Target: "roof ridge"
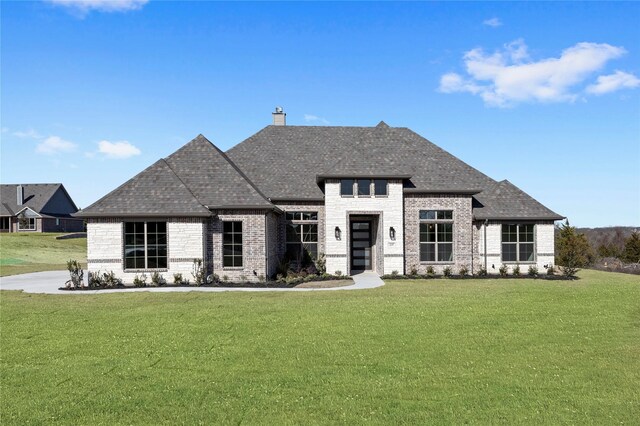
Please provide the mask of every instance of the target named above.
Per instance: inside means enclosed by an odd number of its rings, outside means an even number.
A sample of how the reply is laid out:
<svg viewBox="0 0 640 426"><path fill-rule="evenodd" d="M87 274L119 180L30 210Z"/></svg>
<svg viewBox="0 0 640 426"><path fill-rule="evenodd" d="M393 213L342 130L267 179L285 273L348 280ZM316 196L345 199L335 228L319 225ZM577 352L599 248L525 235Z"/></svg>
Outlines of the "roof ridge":
<svg viewBox="0 0 640 426"><path fill-rule="evenodd" d="M205 140L211 144L211 145L234 169L264 200L271 204L272 204L268 197L266 197L250 179L245 174L226 154L226 153L221 150L214 144L205 137L206 136L201 135Z"/></svg>
<svg viewBox="0 0 640 426"><path fill-rule="evenodd" d="M166 158L162 158L155 163L157 163L161 161L165 164L174 176L183 184L185 188L197 202L201 204L203 207L207 208L195 195L182 179L165 159Z"/></svg>

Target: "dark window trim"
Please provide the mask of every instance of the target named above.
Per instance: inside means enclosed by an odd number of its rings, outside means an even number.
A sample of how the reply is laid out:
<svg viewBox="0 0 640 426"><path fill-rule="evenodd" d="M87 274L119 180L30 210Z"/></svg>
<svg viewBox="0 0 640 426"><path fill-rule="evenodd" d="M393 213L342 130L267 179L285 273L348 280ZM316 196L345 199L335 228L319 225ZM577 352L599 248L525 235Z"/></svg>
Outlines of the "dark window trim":
<svg viewBox="0 0 640 426"><path fill-rule="evenodd" d="M500 242L501 262L505 263L528 264L533 264L537 263L537 228L536 223L528 222L520 222L516 223L501 223L500 234ZM533 244L533 260L528 260L520 261L520 226L533 225L533 242L522 242L522 244ZM516 242L503 242L503 227L506 226L517 226L516 233ZM516 248L516 260L504 260L504 255L503 244L515 244Z"/></svg>
<svg viewBox="0 0 640 426"><path fill-rule="evenodd" d="M245 262L244 261L245 249L244 251L245 231L244 220L223 220L222 223L222 264L223 270L243 270ZM233 226L232 235L232 239L231 246L233 247L239 245L241 249L242 253L240 256L235 254L227 255L224 254L225 239L224 237L225 233L224 229L225 223L240 224L241 227L240 234L242 237L242 243L236 243L235 240L234 235L238 233L238 232L235 232L235 226ZM225 266L225 257L231 257L233 265L231 266ZM236 265L236 259L239 257L240 259L240 265ZM233 248L232 251L233 254Z"/></svg>
<svg viewBox="0 0 640 426"><path fill-rule="evenodd" d="M128 220L122 222L122 227L123 267L123 271L128 272L145 272L149 271L166 272L169 268L169 241L168 222L160 220ZM144 228L143 232L144 238L144 258L145 268L127 268L126 263L126 223L144 223ZM166 253L166 267L154 268L148 267L148 237L147 224L150 223L165 223Z"/></svg>
<svg viewBox="0 0 640 426"><path fill-rule="evenodd" d="M316 226L316 242L304 242L302 238L303 238L304 232L301 232L301 241L287 241L288 233L285 227L285 253L287 253L288 245L293 245L300 244L304 249L304 245L315 244L316 246L316 255L318 254L320 241L319 212L315 210L292 210L288 211L285 211L285 216L286 226L287 228L290 224L301 225L303 231L305 226L314 225ZM287 219L287 213L315 213L316 219Z"/></svg>
<svg viewBox="0 0 640 426"><path fill-rule="evenodd" d="M453 209L420 209L418 213L419 220L418 227L418 256L420 264L436 264L440 265L455 264L455 217ZM420 241L420 224L436 224L435 234L436 238L434 242L424 242ZM452 241L440 243L438 240L438 224L451 224ZM434 255L435 261L424 261L420 259L421 249L422 244L434 244L435 248ZM438 260L438 244L451 244L451 260L441 261ZM435 211L436 219L421 219L419 213L423 211ZM451 219L437 219L438 213L444 211L451 211Z"/></svg>

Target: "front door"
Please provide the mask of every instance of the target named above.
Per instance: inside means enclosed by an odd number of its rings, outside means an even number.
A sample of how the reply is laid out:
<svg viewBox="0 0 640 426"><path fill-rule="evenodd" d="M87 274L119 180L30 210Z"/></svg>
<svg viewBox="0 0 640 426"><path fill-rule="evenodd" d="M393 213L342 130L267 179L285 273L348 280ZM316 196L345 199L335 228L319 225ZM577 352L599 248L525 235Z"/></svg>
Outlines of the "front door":
<svg viewBox="0 0 640 426"><path fill-rule="evenodd" d="M372 266L371 245L372 247L371 236L371 221L351 221L351 270L371 270Z"/></svg>

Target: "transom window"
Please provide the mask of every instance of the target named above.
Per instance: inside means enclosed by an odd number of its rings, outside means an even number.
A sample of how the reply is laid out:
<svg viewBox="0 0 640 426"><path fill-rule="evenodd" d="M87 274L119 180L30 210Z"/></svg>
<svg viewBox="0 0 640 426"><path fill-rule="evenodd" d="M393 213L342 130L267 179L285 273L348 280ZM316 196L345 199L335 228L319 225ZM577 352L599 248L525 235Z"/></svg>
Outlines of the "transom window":
<svg viewBox="0 0 640 426"><path fill-rule="evenodd" d="M422 210L419 212L420 222L420 262L453 262L453 210Z"/></svg>
<svg viewBox="0 0 640 426"><path fill-rule="evenodd" d="M36 230L36 218L32 217L20 217L18 220L18 230L24 230L22 231L31 230Z"/></svg>
<svg viewBox="0 0 640 426"><path fill-rule="evenodd" d="M223 267L243 267L243 246L242 223L241 221L231 221L227 222L223 222Z"/></svg>
<svg viewBox="0 0 640 426"><path fill-rule="evenodd" d="M318 254L318 211L306 212L299 212L286 212L285 216L288 221L286 231L286 251L288 259L301 259L306 251L312 259L316 259Z"/></svg>
<svg viewBox="0 0 640 426"><path fill-rule="evenodd" d="M340 184L341 196L353 197L355 193L359 197L371 197L372 195L384 197L384 196L388 196L388 183L387 179L341 179Z"/></svg>
<svg viewBox="0 0 640 426"><path fill-rule="evenodd" d="M531 262L535 261L534 237L534 224L502 224L502 261L507 262Z"/></svg>
<svg viewBox="0 0 640 426"><path fill-rule="evenodd" d="M124 249L125 269L167 269L167 231L166 222L144 222L124 222L125 231L124 235L125 243Z"/></svg>

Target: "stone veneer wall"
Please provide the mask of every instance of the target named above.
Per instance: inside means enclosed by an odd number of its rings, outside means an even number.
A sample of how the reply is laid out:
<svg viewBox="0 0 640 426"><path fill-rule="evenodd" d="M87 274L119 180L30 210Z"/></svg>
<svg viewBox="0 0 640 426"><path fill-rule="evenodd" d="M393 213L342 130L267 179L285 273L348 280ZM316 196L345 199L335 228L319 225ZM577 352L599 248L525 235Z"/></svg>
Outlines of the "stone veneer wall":
<svg viewBox="0 0 640 426"><path fill-rule="evenodd" d="M539 221L535 222L534 235L536 257L534 262L519 262L521 274L526 274L530 265L535 265L540 273L546 273L546 267L554 264L555 243L554 226L554 221ZM510 221L489 221L486 228L487 240L486 248L487 260L487 271L491 274L497 274L500 267L503 263L501 258L502 248L501 232L503 223L521 223ZM479 222L478 227L479 262L484 265L485 248L484 245L484 222ZM517 263L505 263L508 266L510 274Z"/></svg>
<svg viewBox="0 0 640 426"><path fill-rule="evenodd" d="M437 273L442 273L443 268L449 266L455 275L463 265L467 267L470 273L475 271L479 263L477 256L477 242L474 238L474 233L472 219L472 197L468 195L413 194L405 194L404 203L405 247L405 272L408 273L415 266L420 273L425 273L427 267L432 266ZM420 262L419 226L420 222L419 215L419 210L453 210L453 262Z"/></svg>
<svg viewBox="0 0 640 426"><path fill-rule="evenodd" d="M402 181L398 179L389 179L388 184L388 196L380 197L341 197L340 192L340 181L336 179L328 179L325 183L325 227L327 231L326 242L326 260L327 272L332 274L339 270L344 274L350 274L349 260L350 254L350 217L356 215L371 215L377 218L379 224L375 250L377 255L374 260L378 274L389 274L395 271L403 274L403 256L404 238L403 215L403 192ZM390 226L396 230L396 240L390 240L389 235ZM336 226L340 228L342 237L338 241L334 235L334 231ZM380 243L382 247L378 251Z"/></svg>
<svg viewBox="0 0 640 426"><path fill-rule="evenodd" d="M173 282L173 273L181 273L184 278L192 280L191 273L194 259L202 259L204 250L204 235L205 223L202 218L149 218L148 221L167 221L168 269L160 269L125 271L124 266L123 225L124 221L138 221L138 219L108 218L100 219L88 219L87 224L87 271L93 273L114 271L115 275L126 283L131 283L136 275L147 274L149 283L149 275L155 271L159 271L168 282Z"/></svg>
<svg viewBox="0 0 640 426"><path fill-rule="evenodd" d="M215 216L209 221L207 228L207 257L210 261L208 271L217 275L222 279L226 277L229 281L259 281L260 276L267 277L269 274L267 270L267 232L266 228L268 211L262 210L221 210L213 212ZM243 267L223 267L222 239L223 221L241 221L243 225Z"/></svg>
<svg viewBox="0 0 640 426"><path fill-rule="evenodd" d="M270 278L275 275L279 260L278 251L279 247L278 243L279 223L281 215L279 215L274 212L269 212L266 216L266 225L267 263L266 278Z"/></svg>

